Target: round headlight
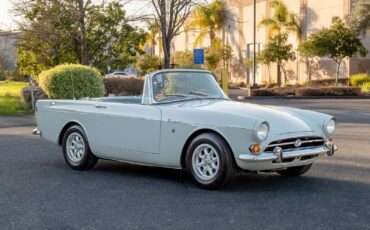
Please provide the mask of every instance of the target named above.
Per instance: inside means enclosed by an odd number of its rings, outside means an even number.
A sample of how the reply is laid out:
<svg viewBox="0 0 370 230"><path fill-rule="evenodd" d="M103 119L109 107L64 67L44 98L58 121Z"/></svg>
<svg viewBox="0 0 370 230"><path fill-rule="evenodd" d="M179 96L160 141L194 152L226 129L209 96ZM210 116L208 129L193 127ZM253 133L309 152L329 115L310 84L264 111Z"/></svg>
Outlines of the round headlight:
<svg viewBox="0 0 370 230"><path fill-rule="evenodd" d="M331 119L327 124L325 128L326 128L326 131L328 135L330 135L334 134L336 127L336 123L334 119Z"/></svg>
<svg viewBox="0 0 370 230"><path fill-rule="evenodd" d="M267 123L264 122L260 124L255 131L255 136L258 142L262 142L263 141L267 138L269 131L269 127Z"/></svg>

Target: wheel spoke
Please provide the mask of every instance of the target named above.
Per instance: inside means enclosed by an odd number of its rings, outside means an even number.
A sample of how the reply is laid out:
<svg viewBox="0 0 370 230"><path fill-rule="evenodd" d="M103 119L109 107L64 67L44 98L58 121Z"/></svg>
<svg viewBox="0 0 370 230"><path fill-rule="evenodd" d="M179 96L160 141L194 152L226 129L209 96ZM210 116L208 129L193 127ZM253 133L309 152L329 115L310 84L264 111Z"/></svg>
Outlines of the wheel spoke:
<svg viewBox="0 0 370 230"><path fill-rule="evenodd" d="M81 134L75 132L73 133L72 133L68 136L66 148L68 157L72 162L76 162L80 161L83 157L85 152L85 145L84 140L81 135Z"/></svg>

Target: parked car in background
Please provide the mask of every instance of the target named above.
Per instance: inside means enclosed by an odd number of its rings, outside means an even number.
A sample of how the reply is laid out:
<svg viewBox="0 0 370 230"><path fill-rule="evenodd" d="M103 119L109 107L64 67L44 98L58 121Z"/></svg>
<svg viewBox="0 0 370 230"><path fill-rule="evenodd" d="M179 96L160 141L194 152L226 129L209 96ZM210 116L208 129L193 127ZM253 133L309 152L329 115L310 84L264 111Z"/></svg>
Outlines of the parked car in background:
<svg viewBox="0 0 370 230"><path fill-rule="evenodd" d="M62 146L65 161L72 169L85 170L94 166L99 158L170 168L186 169L193 181L201 188L215 189L225 186L239 171L252 172L274 172L286 176L299 176L308 171L316 160L325 155L332 156L337 149L333 140L336 124L335 118L327 114L285 107L265 106L231 101L223 92L210 72L202 70L162 70L146 75L142 97L110 97L80 100L38 100L36 106L36 116L38 128L33 131L47 140Z"/></svg>
<svg viewBox="0 0 370 230"><path fill-rule="evenodd" d="M113 72L109 74L105 75L105 78L114 78L112 77L121 78L136 78L136 76L125 72L120 72L116 71L118 72Z"/></svg>

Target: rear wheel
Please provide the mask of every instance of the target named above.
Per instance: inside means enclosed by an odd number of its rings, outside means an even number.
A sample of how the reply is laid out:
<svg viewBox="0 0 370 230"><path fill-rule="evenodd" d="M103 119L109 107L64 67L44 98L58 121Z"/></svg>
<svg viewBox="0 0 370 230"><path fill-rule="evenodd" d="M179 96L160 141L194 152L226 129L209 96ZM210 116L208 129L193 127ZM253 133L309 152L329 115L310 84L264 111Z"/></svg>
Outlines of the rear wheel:
<svg viewBox="0 0 370 230"><path fill-rule="evenodd" d="M90 149L87 138L83 129L79 126L71 126L65 133L63 139L62 145L63 151L63 155L66 162L72 169L79 170L86 170L91 168L98 162L98 158L93 155Z"/></svg>
<svg viewBox="0 0 370 230"><path fill-rule="evenodd" d="M312 164L308 164L308 165L294 167L290 167L286 169L277 171L277 173L283 176L291 176L291 177L303 175L305 173L311 168Z"/></svg>
<svg viewBox="0 0 370 230"><path fill-rule="evenodd" d="M221 137L216 134L210 133L206 133L198 136L192 140L188 148L186 156L186 168L188 173L196 185L205 189L217 189L227 185L234 177L236 172L231 151L225 141Z"/></svg>

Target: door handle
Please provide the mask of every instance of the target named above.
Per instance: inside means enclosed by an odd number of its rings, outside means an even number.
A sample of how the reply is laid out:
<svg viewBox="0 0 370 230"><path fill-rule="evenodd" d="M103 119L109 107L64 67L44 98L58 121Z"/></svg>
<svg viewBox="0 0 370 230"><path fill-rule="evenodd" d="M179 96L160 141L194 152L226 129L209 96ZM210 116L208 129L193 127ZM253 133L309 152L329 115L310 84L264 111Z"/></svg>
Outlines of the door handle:
<svg viewBox="0 0 370 230"><path fill-rule="evenodd" d="M95 105L96 108L101 109L106 109L108 107L100 105Z"/></svg>

